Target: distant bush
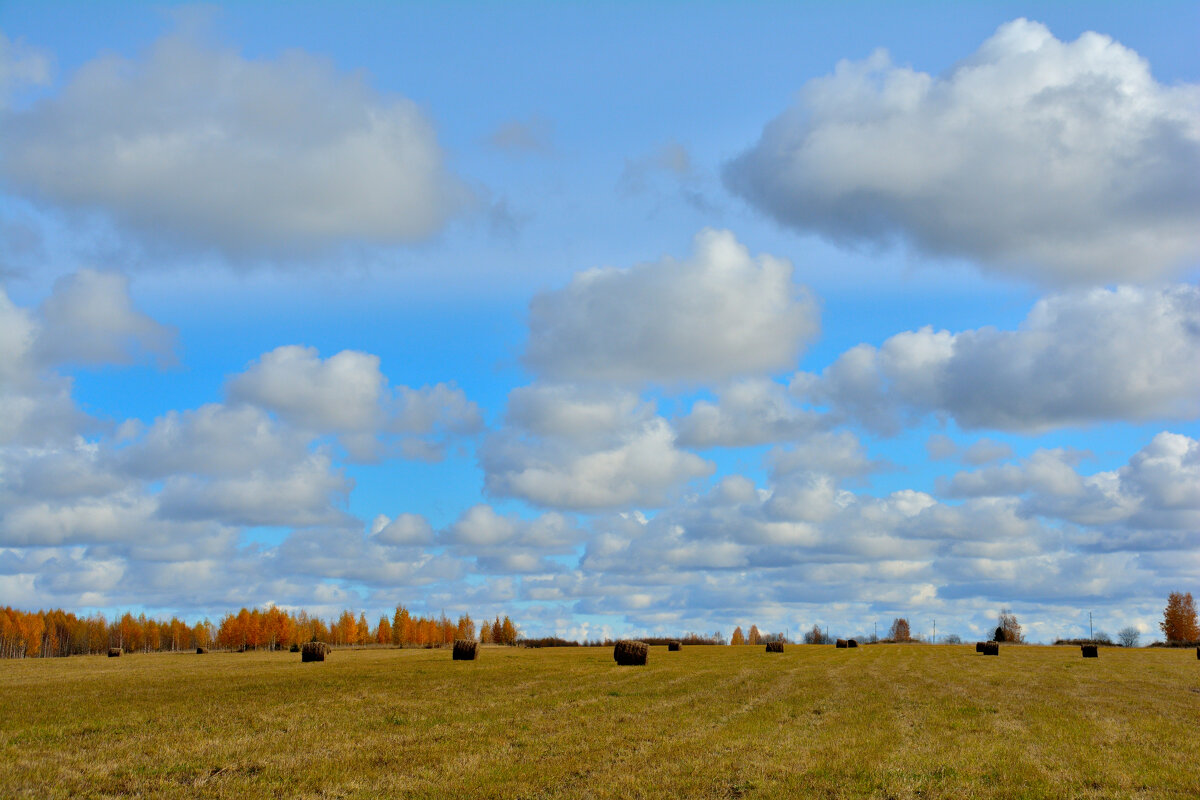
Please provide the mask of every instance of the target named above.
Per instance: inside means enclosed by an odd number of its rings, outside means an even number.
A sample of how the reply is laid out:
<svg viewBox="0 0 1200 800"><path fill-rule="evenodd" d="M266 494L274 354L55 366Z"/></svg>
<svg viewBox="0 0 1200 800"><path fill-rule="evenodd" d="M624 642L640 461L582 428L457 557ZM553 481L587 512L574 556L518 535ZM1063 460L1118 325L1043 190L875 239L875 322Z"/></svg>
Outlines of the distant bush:
<svg viewBox="0 0 1200 800"><path fill-rule="evenodd" d="M963 642L962 638L956 634L949 634L942 637L942 644L957 645L964 643Z"/></svg>
<svg viewBox="0 0 1200 800"><path fill-rule="evenodd" d="M581 646L579 642L565 639L558 637L544 637L540 638L533 638L519 639L518 646L530 648L561 647L576 647Z"/></svg>

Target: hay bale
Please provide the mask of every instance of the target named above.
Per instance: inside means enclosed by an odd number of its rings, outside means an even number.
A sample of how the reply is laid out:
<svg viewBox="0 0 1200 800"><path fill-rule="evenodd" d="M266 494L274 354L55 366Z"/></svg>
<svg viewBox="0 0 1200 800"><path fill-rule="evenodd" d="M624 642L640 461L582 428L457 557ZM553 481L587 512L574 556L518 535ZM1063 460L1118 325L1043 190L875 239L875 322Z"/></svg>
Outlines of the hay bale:
<svg viewBox="0 0 1200 800"><path fill-rule="evenodd" d="M775 641L766 643L766 653L784 653L784 647L783 642Z"/></svg>
<svg viewBox="0 0 1200 800"><path fill-rule="evenodd" d="M204 647L197 647L196 650L196 654L206 654L208 653L208 649Z"/></svg>
<svg viewBox="0 0 1200 800"><path fill-rule="evenodd" d="M668 648L669 652L676 652L681 651L681 642L677 641L673 641L668 643Z"/></svg>
<svg viewBox="0 0 1200 800"><path fill-rule="evenodd" d="M837 639L835 643L836 648L847 648L848 644L846 640L842 639Z"/></svg>
<svg viewBox="0 0 1200 800"><path fill-rule="evenodd" d="M123 651L119 648L109 648L107 655L109 658L120 657Z"/></svg>
<svg viewBox="0 0 1200 800"><path fill-rule="evenodd" d="M858 648L858 642L854 639L850 639L846 641L849 648Z"/></svg>
<svg viewBox="0 0 1200 800"><path fill-rule="evenodd" d="M478 642L472 639L455 639L453 646L452 660L456 661L461 660L473 661L477 659L478 653Z"/></svg>
<svg viewBox="0 0 1200 800"><path fill-rule="evenodd" d="M323 662L332 649L324 642L315 641L306 643L301 647L302 663L311 662Z"/></svg>
<svg viewBox="0 0 1200 800"><path fill-rule="evenodd" d="M977 641L976 644L975 649L977 653L984 653L985 651L986 643L982 641Z"/></svg>
<svg viewBox="0 0 1200 800"><path fill-rule="evenodd" d="M1098 658L1098 649L1097 645L1091 644L1081 645L1082 657L1085 658Z"/></svg>
<svg viewBox="0 0 1200 800"><path fill-rule="evenodd" d="M999 643L994 641L985 643L983 651L984 655L999 656Z"/></svg>
<svg viewBox="0 0 1200 800"><path fill-rule="evenodd" d="M297 653L301 651L301 646L297 643L292 643L289 649L289 651L293 653Z"/></svg>
<svg viewBox="0 0 1200 800"><path fill-rule="evenodd" d="M638 641L627 641L623 640L617 642L614 648L614 659L618 665L643 665L647 663L649 648L646 643Z"/></svg>

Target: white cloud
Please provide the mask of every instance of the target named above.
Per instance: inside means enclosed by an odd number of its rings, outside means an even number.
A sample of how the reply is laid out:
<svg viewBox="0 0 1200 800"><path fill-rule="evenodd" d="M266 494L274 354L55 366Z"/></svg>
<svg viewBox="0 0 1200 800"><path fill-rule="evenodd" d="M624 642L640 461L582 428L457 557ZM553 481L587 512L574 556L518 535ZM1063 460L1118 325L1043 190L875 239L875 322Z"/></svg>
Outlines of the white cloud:
<svg viewBox="0 0 1200 800"><path fill-rule="evenodd" d="M1167 87L1156 82L1145 59L1106 36L1087 32L1074 42L1060 42L1041 24L1020 19L1007 23L944 77L893 65L884 50L861 62L840 61L834 74L805 83L794 106L765 127L759 143L725 168L728 187L784 224L846 242L885 242L900 237L929 253L974 258L994 269L1049 283L1100 283L1162 276L1200 254L1200 147L1200 87L1190 84Z"/></svg>
<svg viewBox="0 0 1200 800"><path fill-rule="evenodd" d="M141 478L156 479L181 474L236 477L249 474L255 470L303 461L308 455L308 437L293 429L288 429L276 423L261 409L244 405L230 407L217 404L209 404L195 410L170 412L156 420L136 441L121 449L114 459L123 471Z"/></svg>
<svg viewBox="0 0 1200 800"><path fill-rule="evenodd" d="M10 185L31 197L69 208L96 208L153 239L164 238L202 249L216 248L231 255L297 255L350 240L392 244L425 238L442 228L448 218L474 201L469 190L447 171L432 123L411 100L375 93L360 73L339 73L331 62L294 49L273 60L250 60L233 51L208 49L185 36L161 38L140 61L105 54L83 65L59 93L6 117L0 129L5 141L0 168Z"/></svg>
<svg viewBox="0 0 1200 800"><path fill-rule="evenodd" d="M583 510L636 506L658 507L666 503L684 482L711 474L714 466L698 456L678 449L670 425L630 393L605 389L592 391L572 385L534 385L513 390L508 426L485 439L478 453L485 472L487 492L500 497L517 497L544 507Z"/></svg>
<svg viewBox="0 0 1200 800"><path fill-rule="evenodd" d="M794 366L803 345L819 331L817 304L807 292L793 283L791 263L765 254L754 259L729 231L705 230L695 237L693 256L683 262L670 258L625 269L607 268L582 271L563 289L536 296L530 304L530 337L525 359L531 368L552 379L639 382L695 382L761 374Z"/></svg>
<svg viewBox="0 0 1200 800"><path fill-rule="evenodd" d="M736 447L795 440L819 428L821 424L820 415L797 407L789 397L784 386L768 379L746 379L732 384L720 391L718 402L696 401L688 414L678 422L680 444L693 447L727 446Z"/></svg>
<svg viewBox="0 0 1200 800"><path fill-rule="evenodd" d="M1125 287L1051 296L1038 302L1017 331L982 328L956 334L927 328L895 335L878 348L862 344L846 352L819 376L800 374L792 382L793 391L876 430L893 433L906 421L932 413L951 415L962 428L988 428L1031 432L1108 420L1189 419L1200 415L1200 370L1196 369L1196 353L1200 351L1200 288L1182 285L1153 289Z"/></svg>
<svg viewBox="0 0 1200 800"><path fill-rule="evenodd" d="M989 467L973 472L962 472L939 484L939 492L951 497L1022 497L1021 514L1068 521L1087 528L1074 533L1081 547L1105 550L1127 549L1144 550L1171 549L1196 545L1196 531L1200 530L1200 441L1177 433L1161 432L1129 459L1128 463L1117 470L1085 475L1078 473L1079 454L1058 450L1039 450L1020 463Z"/></svg>
<svg viewBox="0 0 1200 800"><path fill-rule="evenodd" d="M129 293L129 281L125 275L84 269L56 281L52 294L43 302L40 312L43 324L35 346L35 358L44 363L115 364L133 363L149 355L163 363L172 361L176 332L135 309Z"/></svg>
<svg viewBox="0 0 1200 800"><path fill-rule="evenodd" d="M161 492L159 513L163 518L181 520L214 520L233 525L262 526L307 526L344 524L349 516L340 509L353 486L353 480L346 477L340 469L333 469L329 457L322 454L312 454L299 462L261 469L233 478L204 479L187 475L174 475L167 479Z"/></svg>
<svg viewBox="0 0 1200 800"><path fill-rule="evenodd" d="M380 357L368 353L346 350L322 360L315 348L289 344L265 353L242 373L229 380L228 393L236 401L253 404L278 414L281 419L315 435L335 435L354 459L371 461L383 455L401 455L428 460L438 460L452 437L473 434L483 426L480 409L452 384L438 384L417 389L401 386L393 390L380 369ZM388 445L395 438L399 445L389 450Z"/></svg>

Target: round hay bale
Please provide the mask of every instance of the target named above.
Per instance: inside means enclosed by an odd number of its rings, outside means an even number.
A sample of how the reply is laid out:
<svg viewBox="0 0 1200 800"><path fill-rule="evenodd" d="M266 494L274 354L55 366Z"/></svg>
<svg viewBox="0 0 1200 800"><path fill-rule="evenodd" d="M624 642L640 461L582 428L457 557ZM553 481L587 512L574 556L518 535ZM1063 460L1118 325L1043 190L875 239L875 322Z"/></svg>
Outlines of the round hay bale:
<svg viewBox="0 0 1200 800"><path fill-rule="evenodd" d="M306 643L301 648L302 663L313 662L323 662L332 649L324 642L315 641Z"/></svg>
<svg viewBox="0 0 1200 800"><path fill-rule="evenodd" d="M623 640L617 642L614 648L614 659L618 665L646 665L648 657L649 648L646 643L638 641L627 641Z"/></svg>
<svg viewBox="0 0 1200 800"><path fill-rule="evenodd" d="M858 644L857 640L853 639L848 639L847 644L848 648L857 648Z"/></svg>
<svg viewBox="0 0 1200 800"><path fill-rule="evenodd" d="M837 639L835 643L836 648L842 649L843 648L847 648L848 645L846 640L842 639Z"/></svg>
<svg viewBox="0 0 1200 800"><path fill-rule="evenodd" d="M784 647L783 642L774 641L766 643L766 653L784 653Z"/></svg>
<svg viewBox="0 0 1200 800"><path fill-rule="evenodd" d="M196 654L206 654L208 653L208 649L204 647L197 647L196 650Z"/></svg>
<svg viewBox="0 0 1200 800"><path fill-rule="evenodd" d="M986 643L982 641L977 641L975 647L976 653L984 653L985 651Z"/></svg>
<svg viewBox="0 0 1200 800"><path fill-rule="evenodd" d="M668 643L668 652L676 652L681 651L681 642L677 641L673 641Z"/></svg>
<svg viewBox="0 0 1200 800"><path fill-rule="evenodd" d="M456 661L463 660L472 661L477 659L478 653L478 642L471 639L455 639L453 646L452 660Z"/></svg>
<svg viewBox="0 0 1200 800"><path fill-rule="evenodd" d="M1091 644L1086 644L1081 646L1082 656L1084 658L1098 658L1098 649L1097 645Z"/></svg>
<svg viewBox="0 0 1200 800"><path fill-rule="evenodd" d="M999 656L999 642L986 642L984 649L984 655Z"/></svg>
<svg viewBox="0 0 1200 800"><path fill-rule="evenodd" d="M108 658L120 657L123 651L119 648L109 648L107 654Z"/></svg>

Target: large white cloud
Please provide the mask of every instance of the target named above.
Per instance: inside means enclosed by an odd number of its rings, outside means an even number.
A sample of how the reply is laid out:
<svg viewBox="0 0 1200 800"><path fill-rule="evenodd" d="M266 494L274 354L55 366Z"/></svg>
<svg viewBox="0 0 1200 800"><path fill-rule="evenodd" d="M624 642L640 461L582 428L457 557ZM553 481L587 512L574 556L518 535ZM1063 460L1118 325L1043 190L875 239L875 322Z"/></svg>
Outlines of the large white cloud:
<svg viewBox="0 0 1200 800"><path fill-rule="evenodd" d="M335 435L352 456L365 461L390 454L436 461L452 437L475 433L482 427L482 416L476 404L468 400L462 390L450 384L438 384L417 389L401 386L393 390L380 368L380 357L369 353L346 350L322 360L315 348L289 344L266 353L229 381L228 390L231 399L256 405L277 414L285 421L315 435Z"/></svg>
<svg viewBox="0 0 1200 800"><path fill-rule="evenodd" d="M817 304L805 290L793 283L791 263L767 254L755 257L728 231L704 230L695 237L693 256L683 261L670 258L625 269L599 268L578 273L566 288L536 296L530 304L530 338L524 360L536 371L553 379L568 380L643 382L699 382L783 370L795 364L802 347L819 328Z"/></svg>
<svg viewBox="0 0 1200 800"><path fill-rule="evenodd" d="M696 455L677 448L675 430L649 406L638 403L635 396L627 392L587 389L571 385L537 384L513 391L508 426L489 436L478 450L487 490L495 496L520 498L540 506L576 510L597 510L632 506L653 507L664 506L685 482L711 474L715 466Z"/></svg>
<svg viewBox="0 0 1200 800"><path fill-rule="evenodd" d="M1038 302L1019 329L1012 331L984 328L956 333L926 328L893 336L878 348L862 344L844 353L819 376L799 373L793 381L793 391L877 430L894 431L908 418L934 413L950 415L964 428L989 428L1033 432L1060 426L1113 420L1190 419L1200 415L1200 369L1196 368L1200 345L1200 287L1181 285L1151 289L1127 287L1051 296Z"/></svg>
<svg viewBox="0 0 1200 800"><path fill-rule="evenodd" d="M805 83L794 106L765 127L760 142L725 168L728 187L784 224L846 242L885 242L900 237L929 253L978 259L990 267L1048 283L1108 282L1160 276L1200 255L1200 122L1200 87L1190 84L1169 87L1156 83L1145 60L1105 35L1087 32L1074 42L1060 42L1041 24L1019 19L1001 26L977 51L941 77L893 65L884 50L861 62L839 62L834 74Z"/></svg>
<svg viewBox="0 0 1200 800"><path fill-rule="evenodd" d="M734 447L793 441L819 428L822 422L819 414L798 407L788 395L784 386L769 379L748 379L733 383L720 391L717 403L701 399L693 405L689 413L678 422L680 444L694 447L727 446Z"/></svg>
<svg viewBox="0 0 1200 800"><path fill-rule="evenodd" d="M72 380L54 370L63 364L104 365L125 365L151 357L161 364L172 360L176 333L136 309L129 294L128 281L123 275L84 270L60 278L37 312L16 306L0 285L0 444L19 443L36 446L70 443L89 420L71 398Z"/></svg>
<svg viewBox="0 0 1200 800"><path fill-rule="evenodd" d="M176 333L135 308L129 292L129 279L122 274L84 269L56 281L52 294L44 302L40 310L43 323L35 351L38 360L46 363L125 364L150 356L161 362L171 361Z"/></svg>
<svg viewBox="0 0 1200 800"><path fill-rule="evenodd" d="M1074 534L1078 547L1101 550L1131 550L1148 551L1194 547L1200 540L1200 442L1182 434L1162 431L1118 469L1084 476L1077 467L1082 455L1062 450L1040 450L1018 463L992 466L973 472L961 472L939 483L939 491L950 497L1020 497L1022 514L1064 520L1083 527Z"/></svg>
<svg viewBox="0 0 1200 800"><path fill-rule="evenodd" d="M157 41L141 61L105 54L83 65L58 94L0 118L5 147L0 155L0 171L10 187L31 197L68 208L99 209L146 235L239 255L295 255L352 239L388 244L428 237L472 200L470 192L448 170L431 121L411 100L375 93L359 73L340 73L331 62L294 49L273 60L251 60L229 50L210 49L178 34Z"/></svg>

